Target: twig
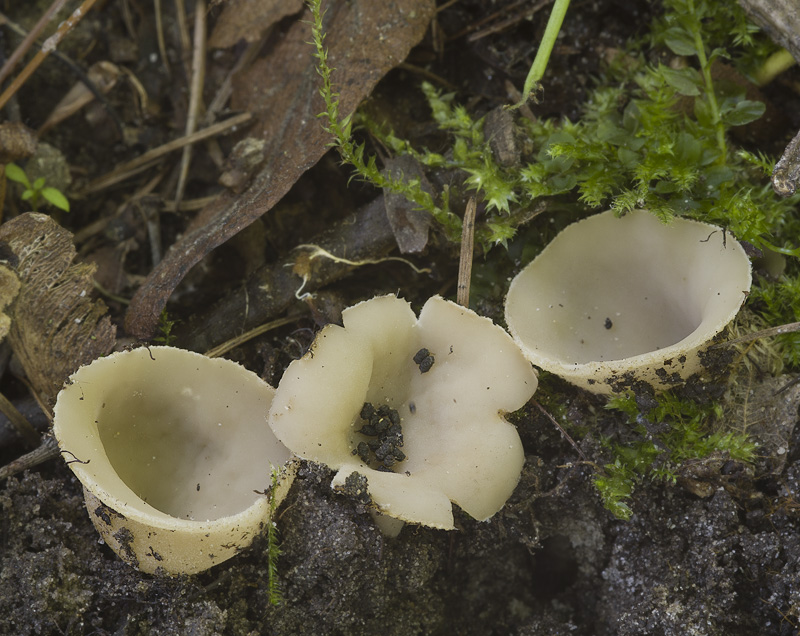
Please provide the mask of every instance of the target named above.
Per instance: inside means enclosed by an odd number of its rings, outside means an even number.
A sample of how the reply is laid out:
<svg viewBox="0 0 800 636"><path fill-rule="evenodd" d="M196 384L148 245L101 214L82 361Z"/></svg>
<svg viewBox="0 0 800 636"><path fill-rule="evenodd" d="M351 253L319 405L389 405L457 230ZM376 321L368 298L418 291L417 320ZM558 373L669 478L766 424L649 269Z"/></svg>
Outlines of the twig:
<svg viewBox="0 0 800 636"><path fill-rule="evenodd" d="M741 343L748 342L765 337L769 337L783 334L792 333L800 331L800 322L794 322L769 328L726 341L713 345L710 349L715 349Z"/></svg>
<svg viewBox="0 0 800 636"><path fill-rule="evenodd" d="M534 405L551 421L551 423L557 427L561 433L573 447L584 461L590 461L567 432L543 406L535 400L531 400Z"/></svg>
<svg viewBox="0 0 800 636"><path fill-rule="evenodd" d="M294 322L300 318L303 314L293 314L282 318L268 322L250 330L223 343L205 352L204 356L211 357L218 357L223 355L234 348L254 338L267 332L290 323Z"/></svg>
<svg viewBox="0 0 800 636"><path fill-rule="evenodd" d="M35 449L0 468L0 481L15 474L34 467L56 457L60 454L57 442L53 437L47 436L42 441L40 445Z"/></svg>
<svg viewBox="0 0 800 636"><path fill-rule="evenodd" d="M194 44L190 90L190 98L185 131L187 137L196 131L199 113L201 109L203 88L205 73L206 43L206 12L204 0L197 0L195 7ZM175 203L179 206L184 194L193 148L192 144L187 144L183 149L175 198Z"/></svg>
<svg viewBox="0 0 800 636"><path fill-rule="evenodd" d="M35 429L13 404L0 392L0 408L19 435L24 439L26 443L32 446L37 446L40 442L40 437Z"/></svg>
<svg viewBox="0 0 800 636"><path fill-rule="evenodd" d="M243 113L226 120L205 128L191 135L179 138L149 151L91 182L81 194L88 194L101 190L129 176L144 166L159 159L165 155L181 148L188 144L212 137L251 120L253 116L249 113Z"/></svg>
<svg viewBox="0 0 800 636"><path fill-rule="evenodd" d="M67 0L54 0L50 6L31 30L8 59L0 70L0 85L11 74L19 61L27 52L36 39L53 17L63 6Z"/></svg>
<svg viewBox="0 0 800 636"><path fill-rule="evenodd" d="M171 77L171 70L169 64L166 48L164 36L162 13L161 0L154 0L154 8L157 37L157 43L162 61L167 77Z"/></svg>
<svg viewBox="0 0 800 636"><path fill-rule="evenodd" d="M176 17L180 39L182 59L187 62L188 52L191 46L188 26L186 20L186 10L184 0L175 0ZM187 68L187 75L189 75Z"/></svg>
<svg viewBox="0 0 800 636"><path fill-rule="evenodd" d="M462 227L461 247L458 277L457 292L457 303L465 307L469 307L469 299L471 275L474 246L474 233L476 209L476 202L474 197L470 197L466 207Z"/></svg>
<svg viewBox="0 0 800 636"><path fill-rule="evenodd" d="M55 34L48 38L34 57L25 67L22 71L0 96L0 110L4 107L8 101L28 79L50 53L55 50L61 41L93 6L98 0L84 0L80 7L73 12L70 17L60 24Z"/></svg>
<svg viewBox="0 0 800 636"><path fill-rule="evenodd" d="M122 134L124 125L120 116L112 106L105 95L95 84L84 69L80 65L65 54L57 50L50 54L56 59L68 67L77 78L95 97L103 106L108 114L111 116L121 136ZM22 37L26 37L30 34L17 23L11 20L6 16L0 13L0 23L8 27L8 28ZM43 130L37 131L37 136L41 136Z"/></svg>

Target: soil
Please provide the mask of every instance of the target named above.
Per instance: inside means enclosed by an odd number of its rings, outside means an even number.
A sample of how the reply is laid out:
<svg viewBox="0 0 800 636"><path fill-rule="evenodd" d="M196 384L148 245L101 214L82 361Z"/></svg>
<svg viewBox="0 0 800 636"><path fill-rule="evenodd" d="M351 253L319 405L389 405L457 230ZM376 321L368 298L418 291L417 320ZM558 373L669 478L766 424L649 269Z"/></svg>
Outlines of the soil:
<svg viewBox="0 0 800 636"><path fill-rule="evenodd" d="M715 458L684 467L677 483L645 482L632 493L630 521L618 520L604 507L593 484L594 466L610 460L603 438L624 436L626 417L604 409L605 400L574 389L550 375L541 379L540 393L558 402L585 461L533 403L513 415L527 456L520 482L506 506L487 522L478 522L455 509L457 530L448 532L408 524L395 539L380 534L363 500L332 491L330 469L305 461L277 517L281 554L277 564L282 602L270 604L266 537L227 562L198 575L171 578L145 575L126 565L100 540L84 508L82 488L64 461L56 458L0 481L0 635L288 635L455 634L466 635L800 635L800 392L794 376L735 371L733 390L724 376L708 386L689 385L686 394L727 396L729 421L751 416L759 422L751 430L761 450L754 466ZM110 169L182 134L188 94L172 7L164 9L173 76L167 77L160 63L152 4L117 1L98 4L62 48L85 67L106 58L133 71L148 100L143 101L134 82L122 82L107 98L126 128L122 136L112 117L97 104L54 127L43 140L61 151L71 169L73 212L53 216L76 237L79 260L95 262L119 348L137 342L124 328L126 303L153 268L147 210L160 209L161 245L168 247L188 231L196 212L163 212L163 202L173 198L178 160L161 169L164 180L134 206L128 202L156 173L152 171L90 194L86 185ZM282 273L295 248L322 233L335 245L353 214L365 224L364 258L389 253L393 239L386 223L373 220L375 190L355 181L330 152L301 176L275 207L205 257L186 274L166 305L180 345L204 351L250 325L244 299L235 325L222 310L234 306L253 272ZM367 107L420 147L441 148L444 140L431 123L418 87L422 68L449 83L472 112L482 115L510 101L506 81L520 88L546 22L546 11L531 11L534 2L459 0L436 14L437 27L371 90ZM297 318L226 353L276 386L287 364L304 353L322 324L339 321L342 309L369 296L399 291L418 308L431 294L456 295L458 249L432 232L426 249L407 258L430 272L419 276L400 261L322 272L311 307L294 297L297 281L283 280L288 302L263 310L258 323L289 313ZM604 52L644 33L656 7L645 0L596 0L573 3L549 68L550 78L536 115L576 118ZM75 79L50 59L20 92L14 107L24 123L37 128ZM517 245L496 262L476 256L473 306L500 323L506 278L519 270L522 247ZM218 191L216 154L229 155L241 133L196 147L184 200L196 200ZM0 348L0 389L43 434L50 424L30 397L6 345ZM209 54L205 94L210 98L244 50L241 44ZM0 467L30 450L0 415ZM5 14L29 29L49 4L1 2ZM766 152L777 153L800 125L790 120L786 129L763 141ZM774 103L798 105L788 87L769 89ZM484 24L515 17L504 29L468 39ZM298 17L290 14L276 23L273 39L288 33ZM25 211L8 196L4 219ZM19 41L10 36L0 42L7 57ZM213 2L208 17L212 25L222 8ZM260 55L268 56L277 43L269 39ZM531 231L547 235L546 220Z"/></svg>

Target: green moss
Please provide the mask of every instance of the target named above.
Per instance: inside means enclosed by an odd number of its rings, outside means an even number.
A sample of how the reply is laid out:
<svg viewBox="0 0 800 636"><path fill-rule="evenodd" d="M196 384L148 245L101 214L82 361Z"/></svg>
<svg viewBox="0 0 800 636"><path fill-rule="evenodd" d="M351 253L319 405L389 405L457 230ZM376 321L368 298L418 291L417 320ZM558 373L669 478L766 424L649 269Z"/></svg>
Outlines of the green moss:
<svg viewBox="0 0 800 636"><path fill-rule="evenodd" d="M756 445L747 435L725 429L721 419L723 409L716 403L703 404L680 398L669 392L659 395L643 412L632 392L609 399L606 408L623 413L633 427L634 439L624 444L614 443L606 438L603 443L614 459L597 472L594 482L606 507L619 518L627 519L633 514L627 502L637 486L645 481L652 480L674 483L682 465L689 460L699 460L714 456L750 463L755 459Z"/></svg>
<svg viewBox="0 0 800 636"><path fill-rule="evenodd" d="M477 193L487 213L476 229L477 242L486 249L498 244L506 246L520 224L528 220L537 199L569 194L575 204L594 209L609 206L622 214L634 208L647 208L666 222L678 214L722 225L742 241L797 256L800 250L793 242L800 233L800 224L789 215L800 198L782 200L773 193L765 173L773 161L732 147L728 135L732 128L757 120L764 112L764 104L747 98L745 85L715 79L711 68L721 60L735 63L745 72L755 73L775 48L758 35L734 0L665 0L662 15L653 24L649 36L635 43L606 68L588 99L579 122L518 119L532 149L519 166L505 168L497 164L483 133L483 121L455 103L454 94L444 94L426 83L421 86L438 127L452 137L451 150L441 154L419 149L363 116L355 118L394 153L413 157L426 167L461 169L467 176L463 185ZM364 145L355 145L351 138L353 119L340 116L324 48L318 2L310 2L314 13L314 39L327 109L323 116L345 163L351 164L360 178L402 194L431 214L451 240L458 241L460 221L449 209L445 192L433 196L423 192L418 182L389 178L378 170L374 157L365 158ZM673 55L670 65L646 62L646 55L653 46Z"/></svg>

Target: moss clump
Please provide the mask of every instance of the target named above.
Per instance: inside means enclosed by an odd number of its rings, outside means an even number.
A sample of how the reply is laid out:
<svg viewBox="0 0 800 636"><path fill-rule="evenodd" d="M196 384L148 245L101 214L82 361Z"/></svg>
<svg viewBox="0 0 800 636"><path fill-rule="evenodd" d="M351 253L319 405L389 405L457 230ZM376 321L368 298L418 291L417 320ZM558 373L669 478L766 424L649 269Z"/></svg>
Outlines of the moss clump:
<svg viewBox="0 0 800 636"><path fill-rule="evenodd" d="M755 460L756 444L745 434L724 429L721 422L722 408L716 403L701 403L681 398L669 391L653 399L637 399L631 391L623 395L610 399L606 408L625 414L633 429L634 439L621 445L604 438L603 445L612 453L613 461L604 465L593 479L606 508L619 518L628 519L632 512L627 502L637 486L647 479L675 484L682 467L688 462L716 457L751 463Z"/></svg>

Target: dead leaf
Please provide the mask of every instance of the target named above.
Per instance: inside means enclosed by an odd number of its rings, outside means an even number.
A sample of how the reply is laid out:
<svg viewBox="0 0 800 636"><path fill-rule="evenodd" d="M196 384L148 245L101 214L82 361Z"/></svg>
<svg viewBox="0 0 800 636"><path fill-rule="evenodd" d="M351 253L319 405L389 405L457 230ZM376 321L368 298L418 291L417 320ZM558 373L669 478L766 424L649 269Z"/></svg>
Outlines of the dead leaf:
<svg viewBox="0 0 800 636"><path fill-rule="evenodd" d="M268 28L286 16L299 12L303 7L303 0L230 0L225 6L216 23L208 42L208 46L212 48L227 48L235 45L242 39L248 42L256 42Z"/></svg>
<svg viewBox="0 0 800 636"><path fill-rule="evenodd" d="M422 251L427 244L429 227L431 222L430 212L420 209L403 195L384 189L385 210L398 246L402 253L414 253ZM394 178L403 179L407 181L419 180L424 191L432 194L433 190L426 178L418 161L409 155L385 160L385 171L390 171Z"/></svg>
<svg viewBox="0 0 800 636"><path fill-rule="evenodd" d="M125 326L129 333L144 338L151 336L167 299L188 270L204 256L266 212L286 193L299 177L326 153L330 139L316 117L324 108L319 92L319 81L310 44L310 14L305 13L274 45L267 57L258 60L235 81L233 108L252 112L258 121L247 136L265 139L265 162L247 190L240 195L224 193L198 214L182 237L174 244L135 295L127 312ZM329 48L329 64L336 69L333 81L340 93L342 115L351 113L370 92L381 77L405 58L412 46L422 38L435 11L434 0L398 0L394 2L376 2L372 0L349 0L331 3L325 16L326 42Z"/></svg>
<svg viewBox="0 0 800 636"><path fill-rule="evenodd" d="M115 341L115 328L111 323L103 302L91 300L93 265L71 263L76 255L71 234L46 215L27 212L0 226L0 243L5 243L16 260L16 270L21 286L9 313L11 322L8 339L12 349L20 361L34 389L45 402L52 405L64 381L79 367L111 351Z"/></svg>

